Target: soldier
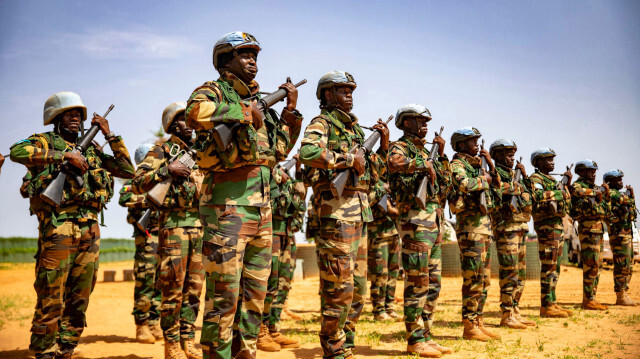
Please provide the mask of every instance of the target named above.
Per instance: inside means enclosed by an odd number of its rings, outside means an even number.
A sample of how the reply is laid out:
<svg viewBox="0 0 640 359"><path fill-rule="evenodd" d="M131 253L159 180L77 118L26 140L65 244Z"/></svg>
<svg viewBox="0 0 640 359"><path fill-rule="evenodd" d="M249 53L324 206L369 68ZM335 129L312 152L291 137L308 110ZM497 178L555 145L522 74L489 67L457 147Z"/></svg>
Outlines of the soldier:
<svg viewBox="0 0 640 359"><path fill-rule="evenodd" d="M28 171L23 188L30 201L30 212L38 217L39 225L39 237L36 258L36 277L34 285L37 296L36 310L32 321L30 350L34 351L37 358L71 358L86 323L85 313L97 278L100 237L98 214L113 195L113 177L132 178L135 170L123 140L112 132L106 119L94 113L91 126L98 126L108 142L114 155L105 154L96 145L90 145L83 154L71 152L79 139L78 135L87 116L87 111L80 97L72 92L58 92L47 99L44 108L44 125L54 124L54 131L34 135L13 145L10 154L11 159L26 166ZM82 175L83 184L79 186L68 181L64 183L62 203L57 207L44 202L40 195L60 172L64 161L69 163L69 169Z"/></svg>
<svg viewBox="0 0 640 359"><path fill-rule="evenodd" d="M451 145L456 153L451 164L454 192L449 201L450 210L456 215L456 232L461 254L461 265L463 274L462 297L462 316L464 328L463 337L467 339L485 341L492 339L500 339L499 335L490 331L484 326L483 315L483 308L487 298L487 294L490 283L490 256L489 249L492 238L491 224L489 213L494 207L494 196L499 200L500 178L496 171L489 153L486 149L480 150L480 157L476 156L479 152L478 139L482 135L477 129L468 127L454 131L451 140ZM485 159L489 167L489 173L481 168L481 156ZM486 202L485 207L481 206L481 196L484 191Z"/></svg>
<svg viewBox="0 0 640 359"><path fill-rule="evenodd" d="M572 311L559 307L556 302L557 298L555 291L560 273L560 265L562 257L564 243L563 218L569 211L571 197L568 188L559 189L557 181L549 174L555 169L554 159L556 155L551 148L541 148L531 153L531 163L535 168L535 173L530 176L530 186L533 202L532 212L534 223L534 229L537 233L541 266L540 270L541 296L540 316L551 318L565 318L572 315ZM567 176L569 185L572 176L569 170L563 175Z"/></svg>
<svg viewBox="0 0 640 359"><path fill-rule="evenodd" d="M256 341L259 331L271 262L272 240L272 220L270 192L272 185L271 170L279 160L284 160L294 145L300 132L302 116L296 109L298 92L293 84L287 82L279 87L287 92L287 100L279 122L275 111L260 112L254 99L260 97L259 86L255 79L257 72L257 60L260 44L252 35L242 32L234 32L225 35L216 42L213 51L213 63L220 76L219 80L207 82L192 93L187 105L187 122L197 131L196 148L198 152L198 164L205 172L200 214L205 228L203 249L207 282L205 308L201 341L205 357L228 358L233 357L256 357ZM233 135L228 146L223 149L217 140L215 126L223 123L233 126Z"/></svg>
<svg viewBox="0 0 640 359"><path fill-rule="evenodd" d="M307 207L307 215L306 222L305 235L307 242L311 243L312 241L314 244L319 236L319 230L320 226L319 219L317 216L316 210L313 207L313 201L309 200Z"/></svg>
<svg viewBox="0 0 640 359"><path fill-rule="evenodd" d="M185 122L185 103L172 103L165 108L162 115L162 123L164 131L171 136L164 144L152 147L138 168L132 184L133 193L140 195L152 190L158 184L168 179L172 179L163 203L159 204L150 201L159 213L159 249L161 292L162 291L160 324L164 335L165 347L165 358L190 359L201 358L200 352L195 347L195 321L198 313L204 275L202 260L202 238L203 232L198 210L202 174L197 168L191 169L177 160L169 161L183 151L188 151L192 144L192 130Z"/></svg>
<svg viewBox="0 0 640 359"><path fill-rule="evenodd" d="M324 358L352 358L355 345L355 325L363 307L366 293L366 224L372 220L367 194L370 189L370 172L363 148L350 152L364 143L364 134L355 115L350 112L353 106L352 94L356 86L353 76L344 71L332 71L322 76L319 81L316 94L320 102L321 114L315 117L305 131L299 159L305 166L305 183L313 185L313 199L320 225L320 234L316 241L321 287L321 308L322 322L319 335ZM356 174L347 183L341 196L334 195L331 190L331 182L341 170L348 170ZM381 132L381 144L377 154L371 154L371 161L375 163L378 156L385 162L388 148L388 128L380 121L373 128Z"/></svg>
<svg viewBox="0 0 640 359"><path fill-rule="evenodd" d="M517 149L515 142L507 139L498 139L490 145L490 155L495 160L496 169L502 183L501 190L503 197L501 202L496 204L498 210L493 212L491 220L496 241L499 266L499 273L502 317L500 325L514 329L524 329L528 326L535 326L536 323L521 316L518 304L523 292L526 276L526 268L525 264L526 252L525 236L529 229L528 222L531 217L532 202L529 191L530 183L527 177L524 165L519 161L515 167L521 172L521 178L516 182L513 168ZM512 200L515 196L515 207Z"/></svg>
<svg viewBox="0 0 640 359"><path fill-rule="evenodd" d="M159 265L157 256L158 252L158 212L152 210L147 228L140 228L137 223L149 207L145 196L134 194L131 187L132 180L127 180L120 191L119 205L128 208L127 222L133 226L133 233L136 249L133 269L135 277L133 314L136 327L136 341L151 344L158 340L163 338L163 333L159 323L160 315L161 294L157 272ZM148 143L138 147L133 155L137 166L141 163L153 145Z"/></svg>
<svg viewBox="0 0 640 359"><path fill-rule="evenodd" d="M609 188L606 182L601 188L595 185L596 172L598 167L594 160L586 159L576 163L575 172L579 177L570 188L571 194L571 206L570 215L578 224L578 232L581 248L580 253L583 269L583 309L592 310L608 310L607 306L595 301L600 272L603 262L602 254L604 243L603 237L605 222L610 210L610 197Z"/></svg>
<svg viewBox="0 0 640 359"><path fill-rule="evenodd" d="M615 169L604 173L603 178L604 182L607 183L610 189L611 209L607 222L608 223L609 243L613 253L614 269L613 273L614 277L614 288L617 298L616 305L629 306L636 306L640 304L630 298L627 293L632 274L632 267L634 262L633 253L633 223L637 217L637 210L634 197L633 190L629 185L626 192L622 192L623 186L623 173L620 169Z"/></svg>
<svg viewBox="0 0 640 359"><path fill-rule="evenodd" d="M444 219L443 208L451 182L451 176L448 159L444 152L445 141L437 133L433 141L439 145L435 162L429 159L430 153L425 147L428 123L432 118L428 109L421 105L411 104L402 107L398 110L395 119L395 126L403 131L403 136L391 145L388 163L390 175L390 187L395 196L399 211L398 230L402 243L402 267L406 274L404 285L404 319L406 328L407 352L424 357L439 357L443 354L451 354L453 349L438 345L432 338L433 315L440 288L442 228ZM425 175L435 190L427 195L424 208L420 207L416 194Z"/></svg>

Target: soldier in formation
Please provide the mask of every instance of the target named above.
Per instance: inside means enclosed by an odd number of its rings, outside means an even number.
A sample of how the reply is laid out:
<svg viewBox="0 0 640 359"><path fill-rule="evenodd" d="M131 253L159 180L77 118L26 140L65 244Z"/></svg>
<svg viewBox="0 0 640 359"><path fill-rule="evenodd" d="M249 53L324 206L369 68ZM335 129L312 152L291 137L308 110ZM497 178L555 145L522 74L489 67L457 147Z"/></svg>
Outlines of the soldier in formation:
<svg viewBox="0 0 640 359"><path fill-rule="evenodd" d="M136 327L136 341L151 344L158 340L163 339L163 334L160 324L160 314L161 294L158 271L159 267L158 258L158 233L159 227L158 220L159 212L151 209L145 195L137 195L132 192L132 180L127 180L120 191L119 204L128 209L127 222L133 226L133 235L135 243L134 265L133 270L135 279L134 294L134 305L133 314ZM147 143L138 147L134 154L136 165L140 165L153 145ZM139 222L147 210L150 210L149 220L146 228L142 228Z"/></svg>
<svg viewBox="0 0 640 359"><path fill-rule="evenodd" d="M162 296L161 303L161 326L163 331L165 344L165 358L181 358L197 359L201 358L200 351L195 348L195 321L198 313L204 273L202 262L202 228L198 208L202 178L201 172L196 168L191 168L177 159L189 151L192 144L192 130L185 122L185 103L172 103L165 108L162 115L162 123L164 131L171 135L167 141L160 145L151 148L138 168L132 184L133 193L140 195L147 193L147 199L159 213L159 244L160 276ZM165 185L168 187L164 198L148 192Z"/></svg>
<svg viewBox="0 0 640 359"><path fill-rule="evenodd" d="M30 199L30 213L38 217L39 227L38 250L36 254L36 277L34 285L37 297L36 308L32 322L30 348L38 358L71 358L86 324L85 315L97 277L100 239L98 216L113 195L113 176L128 179L133 178L135 169L123 140L110 130L109 121L95 113L90 124L98 127L111 147L113 156L104 153L100 147L92 144L81 154L72 151L80 138L78 134L84 131L84 122L87 117L87 110L78 94L71 92L59 92L49 97L44 104L44 126L54 124L53 131L33 135L11 146L10 158L15 162L25 165L28 170L21 188L22 195ZM70 179L63 183L61 204L45 201L42 193L63 170L81 175L81 182L71 184Z"/></svg>

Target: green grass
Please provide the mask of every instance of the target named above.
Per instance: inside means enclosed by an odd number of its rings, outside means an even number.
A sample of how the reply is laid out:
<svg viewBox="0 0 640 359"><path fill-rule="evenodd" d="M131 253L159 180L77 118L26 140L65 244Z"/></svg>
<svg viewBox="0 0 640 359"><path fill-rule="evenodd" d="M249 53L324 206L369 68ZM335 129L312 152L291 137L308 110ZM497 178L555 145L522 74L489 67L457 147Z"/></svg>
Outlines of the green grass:
<svg viewBox="0 0 640 359"><path fill-rule="evenodd" d="M30 318L32 313L28 310L32 304L27 295L4 295L0 297L0 330L3 329L8 322L16 321L20 322L20 327L25 324L21 322Z"/></svg>

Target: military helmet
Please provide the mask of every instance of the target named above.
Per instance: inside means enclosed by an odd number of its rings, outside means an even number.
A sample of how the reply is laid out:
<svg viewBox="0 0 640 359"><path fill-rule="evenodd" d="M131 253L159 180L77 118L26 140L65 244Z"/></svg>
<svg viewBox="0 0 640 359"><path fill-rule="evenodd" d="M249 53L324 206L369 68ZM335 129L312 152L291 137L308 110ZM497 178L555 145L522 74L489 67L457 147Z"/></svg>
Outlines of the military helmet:
<svg viewBox="0 0 640 359"><path fill-rule="evenodd" d="M352 75L347 72L341 71L331 71L322 76L318 82L316 94L318 99L321 99L322 90L325 89L337 86L348 86L355 90L357 85Z"/></svg>
<svg viewBox="0 0 640 359"><path fill-rule="evenodd" d="M532 153L530 159L531 163L535 168L536 164L535 165L536 161L541 158L550 157L555 157L556 155L555 151L553 149L549 148L539 148Z"/></svg>
<svg viewBox="0 0 640 359"><path fill-rule="evenodd" d="M134 157L134 159L136 163L136 165L138 165L143 161L147 154L154 145L155 144L149 143L145 143L141 145L135 150Z"/></svg>
<svg viewBox="0 0 640 359"><path fill-rule="evenodd" d="M417 116L426 117L429 122L432 118L430 112L427 108L421 105L417 104L411 104L400 107L397 112L395 118L395 124L397 128L401 129L403 121L406 116Z"/></svg>
<svg viewBox="0 0 640 359"><path fill-rule="evenodd" d="M621 170L617 169L612 169L614 170L607 171L603 176L603 181L607 181L607 179L612 178L616 178L625 176L624 175L624 174Z"/></svg>
<svg viewBox="0 0 640 359"><path fill-rule="evenodd" d="M451 137L451 145L454 151L457 151L457 144L471 138L478 138L483 135L474 127L465 127L454 131Z"/></svg>
<svg viewBox="0 0 640 359"><path fill-rule="evenodd" d="M597 170L598 168L597 164L595 161L588 159L584 159L584 160L579 161L576 163L575 170L576 174L578 170L585 169L593 169Z"/></svg>
<svg viewBox="0 0 640 359"><path fill-rule="evenodd" d="M498 139L491 144L489 150L491 156L493 156L495 151L503 149L513 149L517 150L517 146L515 142L511 140L505 139Z"/></svg>
<svg viewBox="0 0 640 359"><path fill-rule="evenodd" d="M168 132L169 129L175 118L178 114L183 113L186 109L186 103L182 102L176 102L167 106L164 110L162 116L162 123L164 131Z"/></svg>
<svg viewBox="0 0 640 359"><path fill-rule="evenodd" d="M43 117L45 125L51 124L56 117L57 116L67 110L74 109L80 109L81 111L82 121L86 120L87 114L87 110L79 95L73 92L64 91L56 93L47 99L44 106L44 113Z"/></svg>
<svg viewBox="0 0 640 359"><path fill-rule="evenodd" d="M221 65L219 61L220 56L224 54L229 53L242 48L247 48L254 49L258 53L261 49L260 44L253 35L240 31L236 31L223 35L215 44L213 50L213 64L215 69L218 70Z"/></svg>

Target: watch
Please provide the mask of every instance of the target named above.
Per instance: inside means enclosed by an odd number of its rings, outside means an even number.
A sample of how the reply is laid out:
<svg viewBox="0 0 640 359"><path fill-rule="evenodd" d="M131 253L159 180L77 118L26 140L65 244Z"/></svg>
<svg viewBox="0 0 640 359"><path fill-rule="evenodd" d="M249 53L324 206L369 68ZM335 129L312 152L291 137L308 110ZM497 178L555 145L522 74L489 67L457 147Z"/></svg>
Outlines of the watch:
<svg viewBox="0 0 640 359"><path fill-rule="evenodd" d="M109 131L109 133L105 135L105 139L107 140L111 140L111 139L116 137L116 136L112 130L110 133Z"/></svg>

